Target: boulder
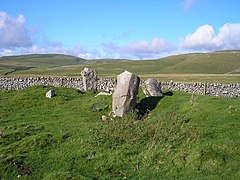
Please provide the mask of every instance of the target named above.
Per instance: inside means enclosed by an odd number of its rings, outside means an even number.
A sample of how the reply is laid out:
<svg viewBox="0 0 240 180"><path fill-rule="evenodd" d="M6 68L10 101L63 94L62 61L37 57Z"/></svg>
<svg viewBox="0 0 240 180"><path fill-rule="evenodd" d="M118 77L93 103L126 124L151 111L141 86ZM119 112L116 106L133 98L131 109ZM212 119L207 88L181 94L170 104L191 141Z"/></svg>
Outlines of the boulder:
<svg viewBox="0 0 240 180"><path fill-rule="evenodd" d="M151 96L163 96L163 94L161 90L161 86L159 82L157 80L153 79L147 79L146 81L142 83L142 87L143 91L146 96L146 97Z"/></svg>
<svg viewBox="0 0 240 180"><path fill-rule="evenodd" d="M82 78L83 82L83 86L85 87L83 87L85 91L92 90L97 90L97 80L98 82L97 72L94 70L88 68L84 68L83 72L82 70L81 73Z"/></svg>
<svg viewBox="0 0 240 180"><path fill-rule="evenodd" d="M121 117L127 113L132 111L135 109L136 105L136 101L139 87L140 79L139 77L130 72L126 71L124 71L124 72L118 75L117 78L117 85L113 94L112 109L115 116L119 116Z"/></svg>
<svg viewBox="0 0 240 180"><path fill-rule="evenodd" d="M45 96L49 98L51 98L55 96L56 96L56 94L54 90L49 90L46 94Z"/></svg>

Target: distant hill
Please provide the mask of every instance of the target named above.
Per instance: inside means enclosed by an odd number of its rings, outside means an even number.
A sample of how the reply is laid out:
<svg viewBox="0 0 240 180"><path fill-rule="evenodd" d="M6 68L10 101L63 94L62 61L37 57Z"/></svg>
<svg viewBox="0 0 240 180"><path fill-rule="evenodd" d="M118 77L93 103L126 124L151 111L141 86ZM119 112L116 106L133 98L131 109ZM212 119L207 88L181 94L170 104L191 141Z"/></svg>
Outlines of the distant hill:
<svg viewBox="0 0 240 180"><path fill-rule="evenodd" d="M176 55L158 59L150 60L136 60L132 61L126 60L120 60L116 61L112 60L105 61L107 60L95 61L91 62L88 66L97 69L99 73L106 75L114 74L115 75L121 72L126 69L130 70L134 73L141 75L148 74L216 74L235 73L239 73L240 63L240 50L234 51L220 51L208 53L196 53Z"/></svg>
<svg viewBox="0 0 240 180"><path fill-rule="evenodd" d="M41 75L61 75L74 76L79 75L81 70L85 67L93 68L96 69L101 76L114 76L127 69L128 70L139 75L158 74L240 74L240 50L228 50L226 51L219 51L207 53L196 53L176 55L154 60L129 60L117 59L86 60L72 56L55 54L48 54L42 55L38 54L32 55L10 56L0 58L0 75L10 74Z"/></svg>
<svg viewBox="0 0 240 180"><path fill-rule="evenodd" d="M9 56L0 57L0 74L8 74L12 72L25 71L34 68L47 68L60 66L73 65L78 65L84 62L85 60L80 58L68 55L56 54L33 54L29 55Z"/></svg>
<svg viewBox="0 0 240 180"><path fill-rule="evenodd" d="M239 68L240 68L240 51L215 51L217 52L207 53L199 53L187 54L172 56L157 60L162 63L166 63L170 64L163 69L162 72L167 73L171 72L180 73L204 73L215 74L232 73ZM169 63L171 62L172 64Z"/></svg>

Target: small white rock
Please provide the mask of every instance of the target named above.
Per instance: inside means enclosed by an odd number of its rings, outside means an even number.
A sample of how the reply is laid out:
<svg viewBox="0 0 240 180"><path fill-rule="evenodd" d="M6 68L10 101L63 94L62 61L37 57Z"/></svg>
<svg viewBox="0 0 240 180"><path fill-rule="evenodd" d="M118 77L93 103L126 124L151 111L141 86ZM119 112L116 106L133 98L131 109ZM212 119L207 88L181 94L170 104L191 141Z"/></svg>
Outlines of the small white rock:
<svg viewBox="0 0 240 180"><path fill-rule="evenodd" d="M103 121L106 121L107 120L107 116L103 115L102 118Z"/></svg>
<svg viewBox="0 0 240 180"><path fill-rule="evenodd" d="M53 90L49 90L46 94L45 96L49 98L51 98L56 95L55 91Z"/></svg>

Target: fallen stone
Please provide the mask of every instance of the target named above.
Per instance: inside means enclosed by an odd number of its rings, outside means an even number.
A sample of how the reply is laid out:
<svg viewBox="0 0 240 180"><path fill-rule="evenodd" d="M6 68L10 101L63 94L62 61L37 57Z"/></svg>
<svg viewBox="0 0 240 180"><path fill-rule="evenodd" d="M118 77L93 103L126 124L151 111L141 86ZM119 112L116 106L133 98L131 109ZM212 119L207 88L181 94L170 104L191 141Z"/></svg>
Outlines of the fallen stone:
<svg viewBox="0 0 240 180"><path fill-rule="evenodd" d="M139 87L140 79L139 77L130 72L126 71L124 71L124 72L117 76L117 85L114 93L113 94L112 109L115 116L119 116L121 117L127 113L132 111L135 109L136 105L136 101Z"/></svg>
<svg viewBox="0 0 240 180"><path fill-rule="evenodd" d="M112 95L112 92L100 92L94 97L96 97L104 95L108 95L106 96Z"/></svg>
<svg viewBox="0 0 240 180"><path fill-rule="evenodd" d="M153 96L163 96L163 95L160 84L157 80L153 79L148 79L142 84L142 88L144 93L146 97Z"/></svg>
<svg viewBox="0 0 240 180"><path fill-rule="evenodd" d="M46 94L45 96L49 98L51 98L55 96L56 96L56 94L54 90L49 90Z"/></svg>

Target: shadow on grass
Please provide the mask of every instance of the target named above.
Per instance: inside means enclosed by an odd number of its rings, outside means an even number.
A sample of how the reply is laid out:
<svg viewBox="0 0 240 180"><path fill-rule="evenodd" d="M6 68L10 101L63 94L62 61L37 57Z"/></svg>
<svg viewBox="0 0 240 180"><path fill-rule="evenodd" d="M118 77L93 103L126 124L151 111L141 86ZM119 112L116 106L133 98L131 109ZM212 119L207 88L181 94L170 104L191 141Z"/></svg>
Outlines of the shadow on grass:
<svg viewBox="0 0 240 180"><path fill-rule="evenodd" d="M138 104L137 102L136 108L138 111L138 119L141 119L147 117L148 113L156 108L157 105L159 101L165 97L166 96L171 96L174 94L171 92L167 92L162 94L164 95L162 96L154 96L143 98Z"/></svg>

